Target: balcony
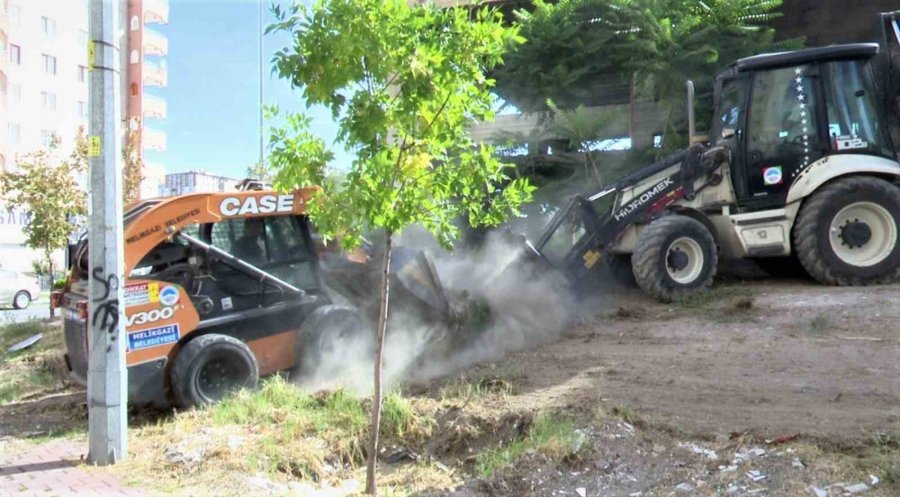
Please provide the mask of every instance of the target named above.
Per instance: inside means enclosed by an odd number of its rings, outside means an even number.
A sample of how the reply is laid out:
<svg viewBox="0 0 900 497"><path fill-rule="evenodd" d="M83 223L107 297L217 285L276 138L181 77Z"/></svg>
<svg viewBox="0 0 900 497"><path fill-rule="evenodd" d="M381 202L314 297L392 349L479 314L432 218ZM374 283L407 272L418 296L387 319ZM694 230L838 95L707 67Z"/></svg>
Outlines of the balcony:
<svg viewBox="0 0 900 497"><path fill-rule="evenodd" d="M148 55L164 56L168 54L168 39L163 35L158 32L148 28L144 28L143 33L143 49L145 54Z"/></svg>
<svg viewBox="0 0 900 497"><path fill-rule="evenodd" d="M155 23L160 24L168 24L169 16L169 4L168 0L143 0L143 16L145 24Z"/></svg>
<svg viewBox="0 0 900 497"><path fill-rule="evenodd" d="M142 100L142 109L144 118L167 119L167 102L162 98L144 93Z"/></svg>
<svg viewBox="0 0 900 497"><path fill-rule="evenodd" d="M144 60L143 63L143 84L146 86L165 87L167 84L167 68L164 64L160 64Z"/></svg>
<svg viewBox="0 0 900 497"><path fill-rule="evenodd" d="M142 145L144 150L151 150L161 152L166 151L167 145L167 139L166 134L162 131L151 128L145 126L142 133Z"/></svg>

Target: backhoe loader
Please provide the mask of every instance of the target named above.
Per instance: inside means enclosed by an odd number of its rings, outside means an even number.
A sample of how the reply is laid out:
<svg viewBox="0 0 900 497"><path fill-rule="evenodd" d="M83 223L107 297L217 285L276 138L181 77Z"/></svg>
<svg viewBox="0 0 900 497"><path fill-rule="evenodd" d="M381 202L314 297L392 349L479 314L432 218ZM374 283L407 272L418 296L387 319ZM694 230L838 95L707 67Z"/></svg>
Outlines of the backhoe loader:
<svg viewBox="0 0 900 497"><path fill-rule="evenodd" d="M677 300L710 287L720 259L752 258L765 268L796 261L811 277L827 285L866 285L893 282L900 276L900 167L897 148L900 143L900 13L881 13L882 42L840 45L753 56L736 61L717 74L714 80L714 109L710 136L699 136L694 132L693 85L688 81L689 148L626 177L592 194L577 196L557 212L529 253L564 273L574 286L596 280L602 259L615 273L630 276L644 291L662 301Z"/></svg>

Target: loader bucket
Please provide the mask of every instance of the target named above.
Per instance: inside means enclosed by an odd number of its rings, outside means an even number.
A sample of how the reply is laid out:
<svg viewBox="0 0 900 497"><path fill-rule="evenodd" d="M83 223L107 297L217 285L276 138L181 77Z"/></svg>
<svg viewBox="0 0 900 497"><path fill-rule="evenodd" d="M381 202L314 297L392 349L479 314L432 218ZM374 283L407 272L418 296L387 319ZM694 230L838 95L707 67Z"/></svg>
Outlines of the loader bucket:
<svg viewBox="0 0 900 497"><path fill-rule="evenodd" d="M438 275L430 255L426 252L420 250L408 248L398 248L393 252L391 261L390 274L399 285L400 289L400 298L414 298L427 306L431 312L442 318L446 318L449 312L449 303L447 295Z"/></svg>
<svg viewBox="0 0 900 497"><path fill-rule="evenodd" d="M509 248L506 256L500 261L495 270L484 278L484 287L490 287L500 282L511 281L514 275L516 281L527 281L553 270L553 267L524 235L520 234L504 233L504 237Z"/></svg>
<svg viewBox="0 0 900 497"><path fill-rule="evenodd" d="M450 311L449 300L429 254L420 250L408 248L395 248L392 255L389 273L391 280L391 305L395 308L406 308L410 311L431 319L446 320ZM325 254L321 261L322 276L328 287L360 309L373 321L377 320L380 282L380 270L379 257L375 257L366 263L352 261L340 254Z"/></svg>

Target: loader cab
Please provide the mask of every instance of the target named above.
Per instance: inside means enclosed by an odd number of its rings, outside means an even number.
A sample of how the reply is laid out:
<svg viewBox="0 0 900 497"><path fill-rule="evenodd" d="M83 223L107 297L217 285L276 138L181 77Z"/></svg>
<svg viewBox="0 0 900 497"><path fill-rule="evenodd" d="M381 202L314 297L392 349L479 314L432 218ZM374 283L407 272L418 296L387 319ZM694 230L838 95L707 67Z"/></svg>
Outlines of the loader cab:
<svg viewBox="0 0 900 497"><path fill-rule="evenodd" d="M718 74L715 81L715 107L711 140L716 145L727 145L733 152L732 176L739 209L749 212L783 206L792 183L803 170L824 157L835 154L868 155L895 159L896 155L890 138L887 116L883 114L871 62L880 50L877 44L851 44L756 56L739 60Z"/></svg>

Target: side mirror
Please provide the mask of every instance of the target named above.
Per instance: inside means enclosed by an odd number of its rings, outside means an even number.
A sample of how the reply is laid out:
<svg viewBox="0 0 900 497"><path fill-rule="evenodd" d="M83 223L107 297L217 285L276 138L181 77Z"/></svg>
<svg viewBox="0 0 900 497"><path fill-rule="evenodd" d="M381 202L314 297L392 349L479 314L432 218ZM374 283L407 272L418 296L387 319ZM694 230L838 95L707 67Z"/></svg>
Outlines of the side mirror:
<svg viewBox="0 0 900 497"><path fill-rule="evenodd" d="M721 133L722 135L722 139L728 139L733 138L736 134L736 130L732 128L726 128L728 127L724 128L723 128Z"/></svg>

